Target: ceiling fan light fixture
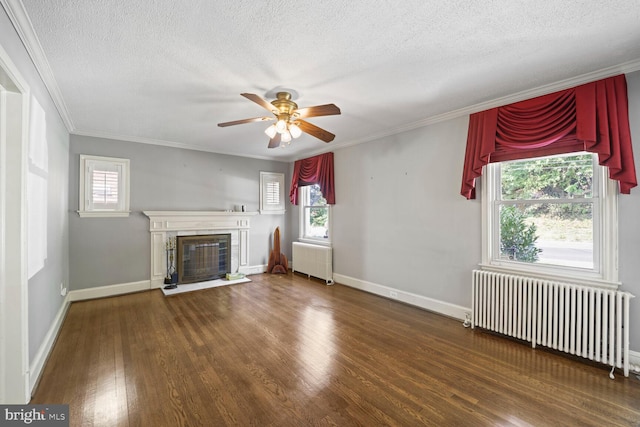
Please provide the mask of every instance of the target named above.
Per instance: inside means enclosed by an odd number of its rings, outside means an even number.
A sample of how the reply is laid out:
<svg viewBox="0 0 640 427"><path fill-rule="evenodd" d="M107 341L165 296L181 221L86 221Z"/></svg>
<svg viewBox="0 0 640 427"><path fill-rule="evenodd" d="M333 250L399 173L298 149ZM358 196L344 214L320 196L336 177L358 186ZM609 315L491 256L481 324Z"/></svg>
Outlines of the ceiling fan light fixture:
<svg viewBox="0 0 640 427"><path fill-rule="evenodd" d="M291 135L293 138L297 138L301 136L302 132L302 131L298 125L293 123L289 125L289 131Z"/></svg>
<svg viewBox="0 0 640 427"><path fill-rule="evenodd" d="M285 130L281 135L281 141L287 143L288 143L291 141L292 137L291 133L289 131Z"/></svg>
<svg viewBox="0 0 640 427"><path fill-rule="evenodd" d="M342 111L334 104L318 105L299 109L297 104L292 100L292 92L279 90L276 94L276 99L270 102L255 94L249 93L241 93L242 96L272 113L276 117L256 117L222 123L218 123L218 127L224 127L276 119L276 123L263 131L270 137L268 148L272 148L289 145L292 139L300 137L303 132L327 143L335 140L335 135L307 121L307 118L322 116L340 115Z"/></svg>
<svg viewBox="0 0 640 427"><path fill-rule="evenodd" d="M269 136L269 138L274 138L277 133L276 125L274 123L265 130L265 134Z"/></svg>
<svg viewBox="0 0 640 427"><path fill-rule="evenodd" d="M279 119L275 125L277 132L282 134L285 132L287 132L287 123L285 120L281 119Z"/></svg>

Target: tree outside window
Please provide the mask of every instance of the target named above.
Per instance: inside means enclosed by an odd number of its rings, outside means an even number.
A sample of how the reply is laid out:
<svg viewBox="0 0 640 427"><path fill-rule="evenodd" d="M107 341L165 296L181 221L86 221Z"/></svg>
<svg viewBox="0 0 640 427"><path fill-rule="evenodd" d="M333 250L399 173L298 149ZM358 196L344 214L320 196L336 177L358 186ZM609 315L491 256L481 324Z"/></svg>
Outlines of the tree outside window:
<svg viewBox="0 0 640 427"><path fill-rule="evenodd" d="M594 196L594 170L597 165L593 154L573 154L499 163L498 196L494 206L499 218L499 232L498 250L500 259L511 261L546 264L591 269L596 265L594 246L594 210L594 204L597 200Z"/></svg>
<svg viewBox="0 0 640 427"><path fill-rule="evenodd" d="M307 239L315 241L330 242L330 207L327 203L320 189L319 185L315 184L314 185L304 186L300 188L301 211L301 239Z"/></svg>

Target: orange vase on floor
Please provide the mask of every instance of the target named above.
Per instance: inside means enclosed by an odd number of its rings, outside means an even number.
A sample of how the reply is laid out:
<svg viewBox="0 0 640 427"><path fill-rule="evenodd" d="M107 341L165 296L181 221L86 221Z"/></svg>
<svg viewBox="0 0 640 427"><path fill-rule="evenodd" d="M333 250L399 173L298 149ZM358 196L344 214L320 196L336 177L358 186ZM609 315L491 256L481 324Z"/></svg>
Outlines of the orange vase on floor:
<svg viewBox="0 0 640 427"><path fill-rule="evenodd" d="M288 268L288 262L286 256L280 252L280 234L279 227L276 227L274 234L274 247L270 254L268 263L267 272L273 274L287 274Z"/></svg>

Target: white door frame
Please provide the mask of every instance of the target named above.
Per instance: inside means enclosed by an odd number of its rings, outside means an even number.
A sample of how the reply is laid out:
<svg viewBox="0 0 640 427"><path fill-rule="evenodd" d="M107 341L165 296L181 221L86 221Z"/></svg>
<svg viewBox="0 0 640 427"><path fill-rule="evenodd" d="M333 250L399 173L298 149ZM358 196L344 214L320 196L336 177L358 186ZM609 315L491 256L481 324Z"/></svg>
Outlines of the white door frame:
<svg viewBox="0 0 640 427"><path fill-rule="evenodd" d="M28 318L27 236L27 157L30 89L1 45L0 46L0 404L27 404L30 400Z"/></svg>

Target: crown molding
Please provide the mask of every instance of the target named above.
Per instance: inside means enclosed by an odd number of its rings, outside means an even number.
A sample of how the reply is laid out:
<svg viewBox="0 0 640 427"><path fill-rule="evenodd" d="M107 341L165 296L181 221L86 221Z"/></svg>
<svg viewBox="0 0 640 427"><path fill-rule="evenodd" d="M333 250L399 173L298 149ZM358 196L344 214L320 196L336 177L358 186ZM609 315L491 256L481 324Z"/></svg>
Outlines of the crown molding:
<svg viewBox="0 0 640 427"><path fill-rule="evenodd" d="M157 139L133 136L115 134L106 132L94 131L84 131L76 130L70 134L78 136L83 136L127 142L132 142L151 145L163 146L173 148L213 153L216 154L247 158L251 158L261 160L277 161L287 163L293 160L289 157L285 158L275 158L268 156L247 155L216 150L204 146Z"/></svg>
<svg viewBox="0 0 640 427"><path fill-rule="evenodd" d="M367 137L336 144L333 149L344 148L380 139L441 122L457 118L493 108L533 98L580 85L621 74L627 74L640 70L640 58L632 61L627 62L545 85L469 106L409 123L371 135Z"/></svg>
<svg viewBox="0 0 640 427"><path fill-rule="evenodd" d="M0 0L0 3L4 8L30 57L36 69L44 83L63 121L68 132L71 133L75 128L61 92L55 79L54 75L30 20L28 16L21 0Z"/></svg>
<svg viewBox="0 0 640 427"><path fill-rule="evenodd" d="M640 70L640 59L631 61L573 77L549 84L530 89L474 105L419 121L418 123L431 124L457 117L471 114L493 108L533 98L599 80L621 74L626 74Z"/></svg>
<svg viewBox="0 0 640 427"><path fill-rule="evenodd" d="M544 95L594 81L620 74L626 74L640 70L640 59L617 65L520 92L430 117L370 135L366 137L348 141L340 142L336 141L329 147L324 147L299 155L289 156L277 159L267 156L240 155L236 153L222 152L204 147L169 141L146 138L117 135L99 132L76 131L71 133L79 135L117 140L128 141L200 151L272 161L290 162L336 150L377 140L442 122L462 117L481 111Z"/></svg>

